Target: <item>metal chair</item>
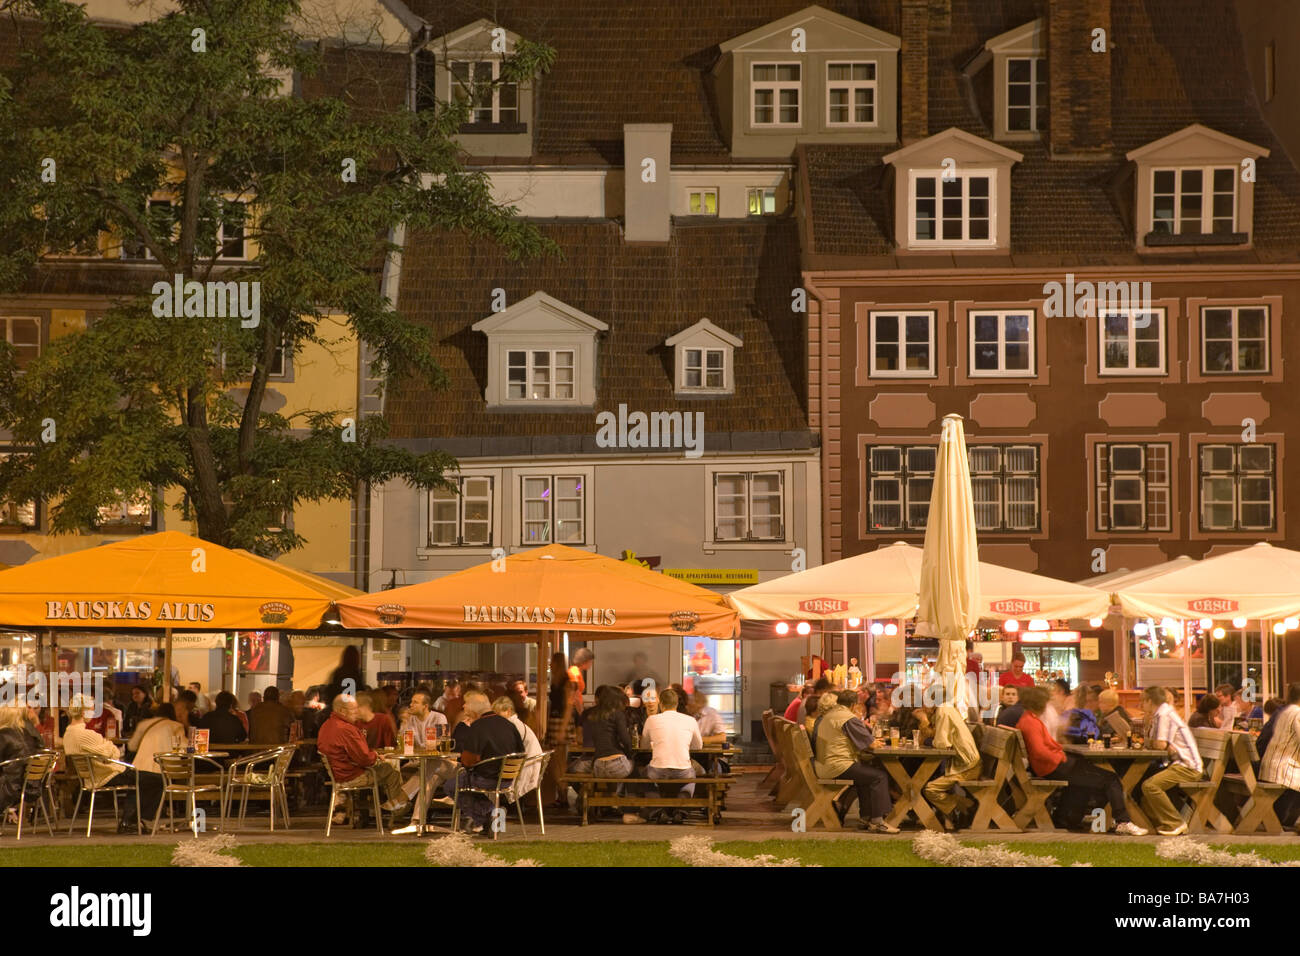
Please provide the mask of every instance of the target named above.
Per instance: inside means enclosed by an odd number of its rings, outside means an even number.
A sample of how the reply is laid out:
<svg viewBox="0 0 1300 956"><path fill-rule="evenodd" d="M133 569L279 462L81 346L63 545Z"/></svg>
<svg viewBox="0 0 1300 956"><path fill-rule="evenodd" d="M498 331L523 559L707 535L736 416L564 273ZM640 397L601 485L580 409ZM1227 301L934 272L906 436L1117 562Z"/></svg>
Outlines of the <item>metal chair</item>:
<svg viewBox="0 0 1300 956"><path fill-rule="evenodd" d="M323 753L318 753L329 780L331 791L329 806L327 811L326 836L330 835L332 827L332 819L340 792L358 791L371 790L375 815L381 837L384 832L378 780L372 769L367 768L363 773L347 781L336 780L329 758Z"/></svg>
<svg viewBox="0 0 1300 956"><path fill-rule="evenodd" d="M35 802L32 806L34 825L36 821L36 808L44 816L49 833L52 837L54 833L49 810L46 806L46 798L50 797L49 786L55 772L60 754L55 751L38 751L37 753L0 762L0 773L7 767L22 764L23 785L17 810L17 832L16 839L20 840L26 811L29 790L35 790ZM5 814L0 814L0 836L3 836Z"/></svg>
<svg viewBox="0 0 1300 956"><path fill-rule="evenodd" d="M509 799L515 783L528 759L524 753L514 753L482 760L468 770L481 774L484 768L494 763L498 765L497 782L494 788L462 786L462 773L457 773L453 798L454 802L452 829L456 830L459 826L460 812L460 804L459 797L461 793L475 793L492 798L494 819L502 797ZM497 839L497 830L493 827L492 838ZM522 822L522 809L520 812Z"/></svg>
<svg viewBox="0 0 1300 956"><path fill-rule="evenodd" d="M536 793L539 823L542 835L545 835L543 802L541 789L553 751L548 751L527 758L511 790L509 800L514 803L518 812L525 839L527 834L522 807L524 799L531 793ZM535 786L526 792L520 792L519 787L529 774L529 768L532 764L538 766Z"/></svg>
<svg viewBox="0 0 1300 956"><path fill-rule="evenodd" d="M225 771L223 766L214 759L202 755L176 752L154 755L163 781L162 795L152 824L151 835L156 835L164 803L167 805L170 832L175 832L174 801L177 796L185 796L189 827L197 840L199 834L196 803L199 796L205 794L216 794L220 809L221 830L225 830ZM198 782L196 778L196 765L198 761L203 761L215 768L220 778L216 783Z"/></svg>
<svg viewBox="0 0 1300 956"><path fill-rule="evenodd" d="M289 828L290 820L285 783L287 773L297 748L290 744L234 760L228 766L225 800L228 814L233 801L235 789L242 789L240 809L237 825L243 828L250 790L267 790L270 808L270 829L274 831L277 800L282 812L285 828ZM264 771L253 769L259 765L270 763Z"/></svg>
<svg viewBox="0 0 1300 956"><path fill-rule="evenodd" d="M136 784L96 785L94 778L94 766L106 766L135 771L131 765L120 760L83 754L67 754L68 762L73 768L81 787L74 808L68 832L72 832L76 824L76 819L84 794L90 792L89 811L86 836L91 836L96 796L101 793L110 793L113 799L115 819L120 819L118 796L120 792L135 792L137 833L143 833L140 811L139 792Z"/></svg>

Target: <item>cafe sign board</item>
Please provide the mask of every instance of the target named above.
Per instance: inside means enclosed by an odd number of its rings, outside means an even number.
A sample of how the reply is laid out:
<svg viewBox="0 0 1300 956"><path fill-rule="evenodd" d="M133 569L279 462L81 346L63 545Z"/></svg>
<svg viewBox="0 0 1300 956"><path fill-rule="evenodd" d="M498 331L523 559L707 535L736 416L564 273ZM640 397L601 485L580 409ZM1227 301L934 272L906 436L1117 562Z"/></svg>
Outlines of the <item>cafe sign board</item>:
<svg viewBox="0 0 1300 956"><path fill-rule="evenodd" d="M1236 600L1214 597L1208 597L1188 601L1188 610L1201 614L1219 614L1235 612L1239 609L1239 604Z"/></svg>
<svg viewBox="0 0 1300 956"><path fill-rule="evenodd" d="M669 568L661 572L667 576L689 583L701 586L746 586L758 583L758 569L682 568Z"/></svg>

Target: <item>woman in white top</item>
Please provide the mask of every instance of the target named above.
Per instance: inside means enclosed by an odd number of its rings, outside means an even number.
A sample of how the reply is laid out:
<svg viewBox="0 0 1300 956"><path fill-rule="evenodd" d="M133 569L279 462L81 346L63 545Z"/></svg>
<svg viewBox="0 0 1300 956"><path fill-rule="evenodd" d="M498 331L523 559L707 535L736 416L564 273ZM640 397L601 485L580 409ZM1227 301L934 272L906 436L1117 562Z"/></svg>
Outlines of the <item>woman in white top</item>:
<svg viewBox="0 0 1300 956"><path fill-rule="evenodd" d="M536 734L518 716L513 702L508 696L501 696L493 702L493 710L511 721L523 740L525 756L529 758L541 755L543 751ZM540 774L540 761L529 764L520 775L515 787L515 793L520 796L529 793L538 786Z"/></svg>
<svg viewBox="0 0 1300 956"><path fill-rule="evenodd" d="M177 751L186 745L186 732L184 727L176 718L175 709L171 703L161 703L154 711L152 716L141 721L137 726L127 746L134 754L133 766L139 771L159 773L160 769L155 760L155 754Z"/></svg>

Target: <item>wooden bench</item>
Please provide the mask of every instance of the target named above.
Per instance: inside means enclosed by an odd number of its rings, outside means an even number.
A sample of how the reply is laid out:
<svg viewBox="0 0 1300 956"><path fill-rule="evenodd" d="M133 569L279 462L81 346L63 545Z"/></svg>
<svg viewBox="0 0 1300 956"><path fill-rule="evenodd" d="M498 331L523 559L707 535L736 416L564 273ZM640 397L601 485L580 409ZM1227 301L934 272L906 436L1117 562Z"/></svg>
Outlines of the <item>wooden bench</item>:
<svg viewBox="0 0 1300 956"><path fill-rule="evenodd" d="M620 778L598 777L592 774L565 774L560 778L563 784L572 785L579 795L581 808L581 825L588 825L588 812L591 807L698 809L705 810L710 828L721 821L721 799L737 775L703 776L680 780L657 780L639 777ZM692 782L696 787L692 797L666 796L663 791L671 787L679 788ZM660 790L658 795L646 792L650 786ZM617 793L620 785L625 788L624 794Z"/></svg>
<svg viewBox="0 0 1300 956"><path fill-rule="evenodd" d="M971 826L972 830L992 830L995 824L998 829L1020 833L1021 829L1002 806L1000 801L1014 774L1013 763L1017 755L1016 731L1003 727L983 727L980 743L980 751L983 763L981 779L964 781L960 785L974 796L978 804L977 811Z"/></svg>
<svg viewBox="0 0 1300 956"><path fill-rule="evenodd" d="M774 758L774 764L772 768L760 783L760 788L767 787L770 795L775 796L779 789L781 781L785 774L785 769L782 759L782 752L774 736L773 722L776 715L770 709L764 711L762 715L762 725L765 737Z"/></svg>
<svg viewBox="0 0 1300 956"><path fill-rule="evenodd" d="M1285 785L1258 780L1253 765L1261 759L1254 736L1248 733L1233 733L1230 739L1230 751L1235 759L1237 773L1224 773L1223 785L1231 790L1244 792L1246 799L1240 810L1240 815L1234 833L1252 835L1262 827L1269 835L1279 835L1285 830L1276 814L1274 804L1286 789Z"/></svg>
<svg viewBox="0 0 1300 956"><path fill-rule="evenodd" d="M1020 729L1010 730L1015 739L1014 752L1008 757L1011 768L1011 788L1017 811L1013 818L1014 825L1022 829L1027 829L1031 823L1041 830L1056 830L1055 825L1046 807L1046 800L1058 790L1069 785L1066 781L1046 779L1032 776L1027 763L1027 748Z"/></svg>
<svg viewBox="0 0 1300 956"><path fill-rule="evenodd" d="M1193 733L1196 745L1203 762L1206 776L1202 780L1181 783L1177 785L1191 801L1191 811L1186 817L1190 833L1208 833L1212 830L1222 833L1231 833L1234 827L1215 803L1224 775L1229 748L1228 740L1229 732L1207 728L1194 728Z"/></svg>
<svg viewBox="0 0 1300 956"><path fill-rule="evenodd" d="M807 741L806 732L801 727L783 718L774 716L772 724L774 740L780 749L782 764L783 776L778 785L775 801L778 808L783 810L791 806L805 807L812 798L812 794L806 788L803 776L799 773L793 751L793 741L796 734L802 733Z"/></svg>
<svg viewBox="0 0 1300 956"><path fill-rule="evenodd" d="M833 803L852 785L852 781L844 778L825 778L817 776L811 742L807 733L802 727L792 724L787 732L790 745L790 758L800 785L799 794L801 800L798 804L805 812L805 819L808 830L820 823L829 830L841 830L842 825Z"/></svg>

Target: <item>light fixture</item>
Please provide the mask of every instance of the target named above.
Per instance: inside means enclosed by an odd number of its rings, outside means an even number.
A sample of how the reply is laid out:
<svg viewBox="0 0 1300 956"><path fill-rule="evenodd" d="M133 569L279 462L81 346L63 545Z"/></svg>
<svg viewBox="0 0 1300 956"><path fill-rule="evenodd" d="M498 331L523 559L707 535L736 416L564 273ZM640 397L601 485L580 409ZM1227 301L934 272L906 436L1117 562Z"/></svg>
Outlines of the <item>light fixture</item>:
<svg viewBox="0 0 1300 956"><path fill-rule="evenodd" d="M1147 622L1139 621L1134 624L1133 630L1135 635L1139 637L1147 636L1149 629Z"/></svg>
<svg viewBox="0 0 1300 956"><path fill-rule="evenodd" d="M1213 623L1212 619L1206 618L1202 618L1199 622L1200 627L1204 630L1208 630L1213 627Z"/></svg>
<svg viewBox="0 0 1300 956"><path fill-rule="evenodd" d="M1288 617L1283 620L1288 630L1295 630L1300 629L1300 618L1294 617Z"/></svg>
<svg viewBox="0 0 1300 956"><path fill-rule="evenodd" d="M1009 633L1016 633L1019 629L1019 622L1015 618L1004 621L1003 630Z"/></svg>
<svg viewBox="0 0 1300 956"><path fill-rule="evenodd" d="M849 618L848 621L848 626L855 629L859 627L862 621L858 618Z"/></svg>
<svg viewBox="0 0 1300 956"><path fill-rule="evenodd" d="M783 636L789 633L789 624L783 621L776 623L774 629L777 634Z"/></svg>
<svg viewBox="0 0 1300 956"><path fill-rule="evenodd" d="M1212 632L1214 640L1223 639L1226 633L1224 627L1215 627Z"/></svg>
<svg viewBox="0 0 1300 956"><path fill-rule="evenodd" d="M1103 626L1103 619L1094 617L1089 620L1090 627L1095 629Z"/></svg>
<svg viewBox="0 0 1300 956"><path fill-rule="evenodd" d="M1287 628L1284 622L1280 621L1274 623L1273 628L1273 634L1280 635L1286 634Z"/></svg>
<svg viewBox="0 0 1300 956"><path fill-rule="evenodd" d="M895 636L898 632L898 628L896 624L892 622L886 625L885 624L884 632L886 636Z"/></svg>
<svg viewBox="0 0 1300 956"><path fill-rule="evenodd" d="M1233 627L1239 629L1244 628L1248 622L1246 618L1242 617L1234 617L1232 620Z"/></svg>
<svg viewBox="0 0 1300 956"><path fill-rule="evenodd" d="M1161 628L1167 631L1176 629L1176 623L1174 619L1169 617L1166 617L1161 620L1160 624Z"/></svg>
<svg viewBox="0 0 1300 956"><path fill-rule="evenodd" d="M870 633L874 636L879 636L884 633L885 627L879 622L873 622L870 627Z"/></svg>
<svg viewBox="0 0 1300 956"><path fill-rule="evenodd" d="M1048 621L1040 619L1031 619L1028 624L1028 630L1037 632L1050 630L1050 625Z"/></svg>
<svg viewBox="0 0 1300 956"><path fill-rule="evenodd" d="M811 631L811 627L809 623L801 620L796 627L797 633L801 636L805 636L809 635Z"/></svg>

